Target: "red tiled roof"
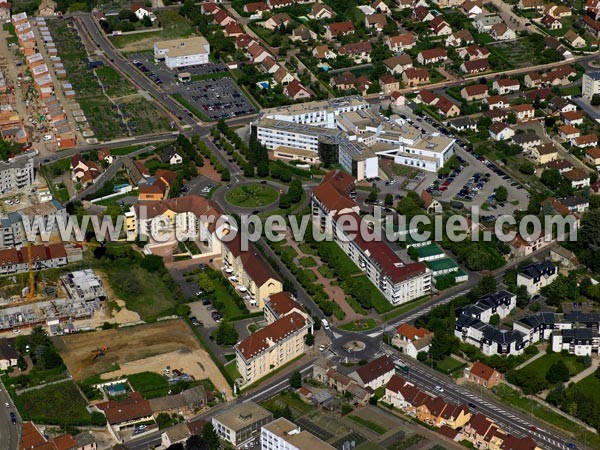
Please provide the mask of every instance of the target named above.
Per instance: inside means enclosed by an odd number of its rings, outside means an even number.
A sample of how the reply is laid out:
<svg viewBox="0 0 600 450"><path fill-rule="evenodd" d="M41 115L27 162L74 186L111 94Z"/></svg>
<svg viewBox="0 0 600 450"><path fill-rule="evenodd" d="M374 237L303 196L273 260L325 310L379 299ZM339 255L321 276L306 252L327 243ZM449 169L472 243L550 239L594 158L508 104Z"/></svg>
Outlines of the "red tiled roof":
<svg viewBox="0 0 600 450"><path fill-rule="evenodd" d="M423 328L417 328L407 323L404 323L398 327L396 331L401 335L412 341L413 340L418 338L422 338L432 333L428 330Z"/></svg>
<svg viewBox="0 0 600 450"><path fill-rule="evenodd" d="M300 314L296 312L292 313L263 328L252 334L247 338L242 341L236 346L246 360L253 358L256 355L270 347L270 342L277 343L284 339L288 336L302 329L306 324L306 319Z"/></svg>
<svg viewBox="0 0 600 450"><path fill-rule="evenodd" d="M294 309L298 309L303 310L302 306L295 300L294 300L289 292L279 292L281 293L274 294L269 297L269 303L277 315L281 317L290 312Z"/></svg>
<svg viewBox="0 0 600 450"><path fill-rule="evenodd" d="M487 381L489 381L496 371L492 368L478 361L476 361L471 368L470 371L471 374L476 376Z"/></svg>
<svg viewBox="0 0 600 450"><path fill-rule="evenodd" d="M347 195L354 190L355 178L345 172L339 171L329 171L320 184L313 189L313 195L330 211L339 211L343 209L356 207L356 204Z"/></svg>
<svg viewBox="0 0 600 450"><path fill-rule="evenodd" d="M147 400L144 400L139 392L133 392L128 399L122 400L109 400L109 401L96 404L96 407L103 411L105 413L108 423L112 425L139 419L150 416L153 414L150 404Z"/></svg>
<svg viewBox="0 0 600 450"><path fill-rule="evenodd" d="M333 36L337 36L337 35L354 31L354 26L352 22L348 20L348 21L339 22L333 23L326 25Z"/></svg>
<svg viewBox="0 0 600 450"><path fill-rule="evenodd" d="M77 442L70 434L66 434L52 439L52 441L56 447L57 450L74 450L80 448Z"/></svg>
<svg viewBox="0 0 600 450"><path fill-rule="evenodd" d="M466 92L469 96L472 96L481 95L488 92L488 88L487 85L483 84L477 84L475 85L471 85L464 88Z"/></svg>
<svg viewBox="0 0 600 450"><path fill-rule="evenodd" d="M22 427L21 436L21 440L19 444L19 450L27 450L36 448L46 443L46 441L38 429L34 426L32 422L24 422Z"/></svg>
<svg viewBox="0 0 600 450"><path fill-rule="evenodd" d="M432 48L434 49L423 50L420 52L422 55L424 60L429 60L437 58L442 58L447 57L447 53L446 50L439 48Z"/></svg>
<svg viewBox="0 0 600 450"><path fill-rule="evenodd" d="M387 355L384 355L355 370L360 379L366 384L376 379L389 372L393 372L395 369L393 362Z"/></svg>

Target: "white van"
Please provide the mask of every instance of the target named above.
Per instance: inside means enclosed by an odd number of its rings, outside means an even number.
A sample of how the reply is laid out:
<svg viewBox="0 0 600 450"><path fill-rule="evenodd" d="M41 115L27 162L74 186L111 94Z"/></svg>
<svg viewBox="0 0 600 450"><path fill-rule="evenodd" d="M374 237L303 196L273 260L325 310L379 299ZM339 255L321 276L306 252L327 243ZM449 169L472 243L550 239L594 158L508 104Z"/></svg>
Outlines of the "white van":
<svg viewBox="0 0 600 450"><path fill-rule="evenodd" d="M325 330L329 330L330 329L328 321L326 319L322 319L322 322L321 320L322 325Z"/></svg>

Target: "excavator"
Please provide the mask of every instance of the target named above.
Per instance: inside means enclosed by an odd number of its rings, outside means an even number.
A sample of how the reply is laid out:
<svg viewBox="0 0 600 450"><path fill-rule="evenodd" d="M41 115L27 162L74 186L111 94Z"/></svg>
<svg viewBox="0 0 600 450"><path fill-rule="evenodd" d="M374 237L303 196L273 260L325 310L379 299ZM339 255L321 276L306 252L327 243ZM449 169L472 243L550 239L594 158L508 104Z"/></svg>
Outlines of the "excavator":
<svg viewBox="0 0 600 450"><path fill-rule="evenodd" d="M105 345L101 347L99 347L91 352L93 356L92 360L93 362L97 360L99 358L105 356L108 352L108 347Z"/></svg>

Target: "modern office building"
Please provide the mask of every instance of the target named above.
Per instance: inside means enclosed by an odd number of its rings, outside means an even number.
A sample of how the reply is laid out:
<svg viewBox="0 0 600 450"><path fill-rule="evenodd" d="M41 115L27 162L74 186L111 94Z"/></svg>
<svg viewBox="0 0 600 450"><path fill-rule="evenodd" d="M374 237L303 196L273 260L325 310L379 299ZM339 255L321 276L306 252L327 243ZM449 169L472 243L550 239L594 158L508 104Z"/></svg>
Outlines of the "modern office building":
<svg viewBox="0 0 600 450"><path fill-rule="evenodd" d="M261 434L261 450L334 450L334 447L318 438L307 431L302 429L297 425L282 417L262 427Z"/></svg>
<svg viewBox="0 0 600 450"><path fill-rule="evenodd" d="M154 59L160 61L164 61L165 65L170 69L209 63L210 45L204 37L194 37L185 39L176 39L165 41L156 42L154 45Z"/></svg>
<svg viewBox="0 0 600 450"><path fill-rule="evenodd" d="M253 438L261 432L261 428L272 421L273 417L272 413L253 402L244 402L212 418L212 423L220 438L230 443L235 446L237 446Z"/></svg>
<svg viewBox="0 0 600 450"><path fill-rule="evenodd" d="M277 153L279 148L290 149L296 149L303 152L316 152L323 163L339 164L359 181L378 176L378 157L386 157L398 164L415 167L429 171L438 171L453 154L454 140L437 133L429 134L422 133L401 118L390 120L372 111L369 104L359 97L346 97L339 99L307 103L265 110L252 125L252 131L261 143Z"/></svg>

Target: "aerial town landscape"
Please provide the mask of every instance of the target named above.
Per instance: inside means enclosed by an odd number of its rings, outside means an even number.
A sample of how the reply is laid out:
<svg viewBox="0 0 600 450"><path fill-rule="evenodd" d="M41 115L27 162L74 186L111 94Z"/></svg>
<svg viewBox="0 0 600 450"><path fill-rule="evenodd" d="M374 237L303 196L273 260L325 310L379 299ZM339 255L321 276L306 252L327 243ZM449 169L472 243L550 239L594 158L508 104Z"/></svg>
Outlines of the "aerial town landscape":
<svg viewBox="0 0 600 450"><path fill-rule="evenodd" d="M0 11L0 450L170 449L175 450L535 450L600 449L600 0L317 0L147 1L1 0Z"/></svg>

